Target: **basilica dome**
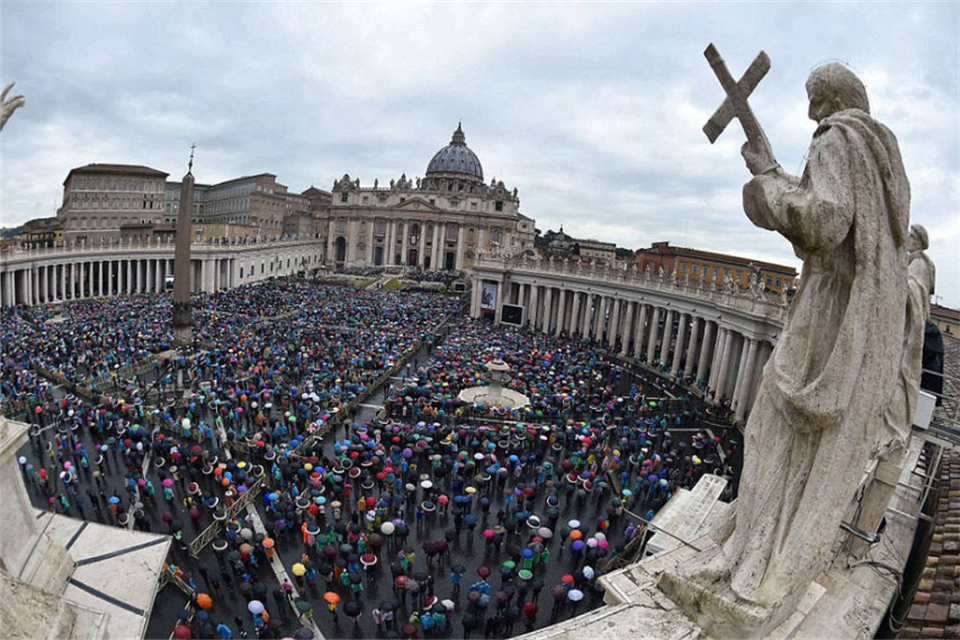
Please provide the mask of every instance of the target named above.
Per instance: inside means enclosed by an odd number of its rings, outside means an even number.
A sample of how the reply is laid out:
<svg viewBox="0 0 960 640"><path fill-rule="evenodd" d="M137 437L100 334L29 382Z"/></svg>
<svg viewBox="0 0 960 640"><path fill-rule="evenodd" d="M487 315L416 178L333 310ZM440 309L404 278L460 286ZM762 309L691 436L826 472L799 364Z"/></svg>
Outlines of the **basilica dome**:
<svg viewBox="0 0 960 640"><path fill-rule="evenodd" d="M483 173L481 164L475 153L466 146L464 134L460 124L454 133L451 142L435 154L429 163L426 173L426 177L455 177L481 183L483 182Z"/></svg>

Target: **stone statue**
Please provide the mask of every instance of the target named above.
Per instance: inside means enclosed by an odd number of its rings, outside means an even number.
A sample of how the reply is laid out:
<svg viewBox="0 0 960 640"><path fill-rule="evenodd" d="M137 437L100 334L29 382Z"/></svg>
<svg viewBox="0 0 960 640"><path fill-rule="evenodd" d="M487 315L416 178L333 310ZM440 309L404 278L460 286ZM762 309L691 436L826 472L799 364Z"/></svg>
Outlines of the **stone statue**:
<svg viewBox="0 0 960 640"><path fill-rule="evenodd" d="M658 278L661 284L664 280L664 276L665 274L664 269L662 265L660 265L658 269Z"/></svg>
<svg viewBox="0 0 960 640"><path fill-rule="evenodd" d="M421 181L420 177L416 177L416 188L419 189L420 189Z"/></svg>
<svg viewBox="0 0 960 640"><path fill-rule="evenodd" d="M374 182L374 189L377 189L378 187L378 179L375 179Z"/></svg>
<svg viewBox="0 0 960 640"><path fill-rule="evenodd" d="M876 461L873 479L867 488L860 504L860 513L855 525L870 534L877 531L901 474L909 440L920 387L925 323L929 317L930 307L929 301L935 287L935 265L925 252L929 245L928 235L924 227L912 224L907 244L909 265L907 272L907 295L902 340L902 350L895 388L883 417L883 427L877 438L872 456ZM858 556L867 551L869 546L858 540L853 545Z"/></svg>
<svg viewBox="0 0 960 640"><path fill-rule="evenodd" d="M5 124L15 111L25 105L25 97L22 95L15 95L8 99L7 94L16 84L12 82L5 87L0 95L0 130L2 130Z"/></svg>
<svg viewBox="0 0 960 640"><path fill-rule="evenodd" d="M852 71L837 62L815 68L808 79L809 117L817 123L802 177L786 174L753 137L741 151L754 178L743 187L744 212L755 225L784 235L803 260L802 281L777 345L765 369L745 431L744 460L739 497L710 535L719 544L661 577L660 587L711 636L759 637L768 633L793 613L800 598L835 557L841 538L840 524L857 491L897 382L907 296L907 249L910 191L895 136L871 116L865 87Z"/></svg>

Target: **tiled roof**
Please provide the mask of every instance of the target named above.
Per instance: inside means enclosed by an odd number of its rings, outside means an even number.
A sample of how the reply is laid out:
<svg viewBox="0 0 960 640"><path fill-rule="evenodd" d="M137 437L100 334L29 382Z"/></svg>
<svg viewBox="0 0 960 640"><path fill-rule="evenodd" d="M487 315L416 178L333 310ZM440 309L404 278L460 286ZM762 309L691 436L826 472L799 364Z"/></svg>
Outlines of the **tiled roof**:
<svg viewBox="0 0 960 640"><path fill-rule="evenodd" d="M934 530L925 564L914 600L898 638L960 638L960 455L952 454L943 458L940 473L940 494Z"/></svg>

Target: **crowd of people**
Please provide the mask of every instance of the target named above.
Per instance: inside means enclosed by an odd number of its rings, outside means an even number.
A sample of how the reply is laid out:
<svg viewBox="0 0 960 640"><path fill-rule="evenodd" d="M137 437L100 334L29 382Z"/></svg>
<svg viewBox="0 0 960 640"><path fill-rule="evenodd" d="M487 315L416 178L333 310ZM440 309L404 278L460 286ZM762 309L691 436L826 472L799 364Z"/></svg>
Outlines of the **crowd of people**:
<svg viewBox="0 0 960 640"><path fill-rule="evenodd" d="M13 417L31 423L30 442L19 454L30 497L53 511L100 522L172 535L175 541L168 569L191 593L191 607L176 613L175 637L306 636L314 624L328 637L506 637L575 615L602 600L600 577L609 558L626 547L678 488L691 488L705 472L736 476L737 442L726 429L707 430L705 408L684 389L657 376L632 370L596 346L460 318L462 300L425 293L367 291L300 281L275 281L194 298L196 350L171 351L169 298L160 294L3 311L0 327L5 337L0 392ZM486 361L500 357L512 367L511 388L530 397L530 406L519 412L466 404L456 399L461 389L483 383ZM126 380L115 380L110 392L83 399L73 386L103 377L131 360L145 362ZM201 530L218 526L221 535L204 549L190 549ZM166 596L161 592L153 618L167 623ZM230 520L226 507L247 499L251 507ZM60 385L41 375L41 370L63 376ZM374 415L357 404L382 403ZM270 568L282 565L281 580Z"/></svg>

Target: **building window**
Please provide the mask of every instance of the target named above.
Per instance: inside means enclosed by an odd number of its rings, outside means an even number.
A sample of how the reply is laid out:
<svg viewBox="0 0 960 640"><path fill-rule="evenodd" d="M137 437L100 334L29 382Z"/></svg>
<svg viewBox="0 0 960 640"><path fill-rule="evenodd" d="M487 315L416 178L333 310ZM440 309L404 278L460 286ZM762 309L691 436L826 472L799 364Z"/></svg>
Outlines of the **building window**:
<svg viewBox="0 0 960 640"><path fill-rule="evenodd" d="M681 272L686 273L687 271L687 264L683 262L680 263L680 268Z"/></svg>
<svg viewBox="0 0 960 640"><path fill-rule="evenodd" d="M495 211L500 212L504 211L503 210L503 201L497 200L499 201L495 201Z"/></svg>
<svg viewBox="0 0 960 640"><path fill-rule="evenodd" d="M716 279L719 275L719 268L715 267L713 269L713 278Z"/></svg>
<svg viewBox="0 0 960 640"><path fill-rule="evenodd" d="M348 201L348 193L346 192L342 192L340 196L340 199L341 203L347 203Z"/></svg>
<svg viewBox="0 0 960 640"><path fill-rule="evenodd" d="M775 282L776 282L776 285L778 288L781 287L781 279L777 278Z"/></svg>
<svg viewBox="0 0 960 640"><path fill-rule="evenodd" d="M772 279L769 275L767 278L766 276L766 285L768 288L772 288Z"/></svg>

